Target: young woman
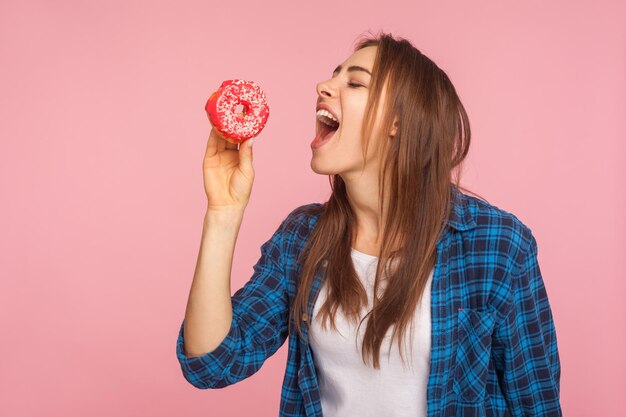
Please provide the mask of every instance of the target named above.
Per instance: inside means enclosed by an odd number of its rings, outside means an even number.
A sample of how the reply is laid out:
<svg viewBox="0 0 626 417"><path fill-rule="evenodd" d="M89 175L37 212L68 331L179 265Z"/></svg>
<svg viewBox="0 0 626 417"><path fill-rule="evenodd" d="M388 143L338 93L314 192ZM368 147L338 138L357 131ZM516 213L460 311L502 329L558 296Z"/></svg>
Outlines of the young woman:
<svg viewBox="0 0 626 417"><path fill-rule="evenodd" d="M513 214L460 191L458 170L468 151L470 139L469 119L452 84L445 72L406 40L384 33L360 41L353 54L337 67L330 78L317 84L317 130L312 145L312 170L330 177L332 192L328 202L303 205L292 211L262 248L251 279L231 297L230 276L235 242L254 179L251 141L235 147L211 132L204 161L204 177L208 203L201 248L185 315L177 340L177 354L185 379L198 388L222 388L249 377L290 338L280 407L280 416L561 416L559 397L560 365L552 313L537 260L537 243L530 229Z"/></svg>

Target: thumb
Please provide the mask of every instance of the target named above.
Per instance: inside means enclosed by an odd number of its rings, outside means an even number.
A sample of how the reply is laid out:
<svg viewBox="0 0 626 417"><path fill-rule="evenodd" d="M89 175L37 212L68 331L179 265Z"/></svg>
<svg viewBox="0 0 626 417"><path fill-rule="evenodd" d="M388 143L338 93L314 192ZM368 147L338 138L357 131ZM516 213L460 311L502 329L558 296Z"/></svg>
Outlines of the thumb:
<svg viewBox="0 0 626 417"><path fill-rule="evenodd" d="M253 159L252 146L254 138L251 138L242 143L239 150L240 154L241 167L250 173L254 172L253 171Z"/></svg>

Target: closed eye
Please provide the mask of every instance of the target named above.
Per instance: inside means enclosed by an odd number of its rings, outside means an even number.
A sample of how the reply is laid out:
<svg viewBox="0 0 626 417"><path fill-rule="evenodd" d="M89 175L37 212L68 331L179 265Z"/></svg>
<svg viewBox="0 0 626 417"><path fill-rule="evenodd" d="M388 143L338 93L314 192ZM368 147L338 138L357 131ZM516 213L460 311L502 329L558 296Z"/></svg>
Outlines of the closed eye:
<svg viewBox="0 0 626 417"><path fill-rule="evenodd" d="M348 83L349 86L353 88L361 87L365 87L364 86L359 84L353 83Z"/></svg>

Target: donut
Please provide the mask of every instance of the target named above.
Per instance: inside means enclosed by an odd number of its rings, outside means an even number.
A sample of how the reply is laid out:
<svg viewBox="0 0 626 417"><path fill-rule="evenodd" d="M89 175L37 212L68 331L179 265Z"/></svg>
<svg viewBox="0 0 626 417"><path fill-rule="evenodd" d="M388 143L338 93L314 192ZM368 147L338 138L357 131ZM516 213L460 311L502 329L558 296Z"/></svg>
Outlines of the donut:
<svg viewBox="0 0 626 417"><path fill-rule="evenodd" d="M263 91L255 82L237 79L223 81L218 89L210 95L205 106L210 122L224 139L232 143L241 143L259 134L264 127L269 116L269 108L266 97ZM244 110L240 113L236 113L236 109L241 104Z"/></svg>

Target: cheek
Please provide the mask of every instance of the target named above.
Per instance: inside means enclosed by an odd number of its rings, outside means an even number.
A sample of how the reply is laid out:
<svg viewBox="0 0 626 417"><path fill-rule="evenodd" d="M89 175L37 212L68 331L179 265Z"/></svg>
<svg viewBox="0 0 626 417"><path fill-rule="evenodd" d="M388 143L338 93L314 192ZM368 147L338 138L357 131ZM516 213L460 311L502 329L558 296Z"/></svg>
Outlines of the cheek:
<svg viewBox="0 0 626 417"><path fill-rule="evenodd" d="M362 128L363 122L365 118L365 107L354 107L345 114L342 124L343 125L345 121L345 127L350 129L350 131L360 131Z"/></svg>

